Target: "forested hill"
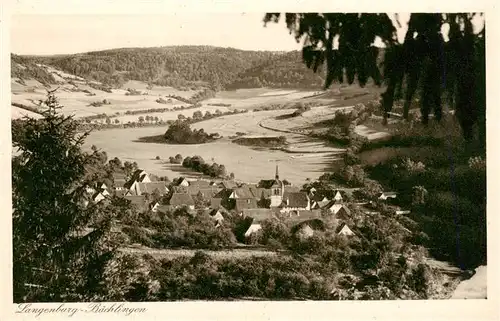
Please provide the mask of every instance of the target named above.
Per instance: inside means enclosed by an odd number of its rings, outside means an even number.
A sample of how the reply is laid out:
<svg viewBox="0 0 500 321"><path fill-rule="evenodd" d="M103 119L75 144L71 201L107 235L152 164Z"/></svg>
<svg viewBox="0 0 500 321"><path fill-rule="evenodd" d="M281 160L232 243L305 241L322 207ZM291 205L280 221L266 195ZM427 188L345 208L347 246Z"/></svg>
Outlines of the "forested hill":
<svg viewBox="0 0 500 321"><path fill-rule="evenodd" d="M300 52L247 51L230 48L225 48L206 46L179 46L175 47L141 48L128 48L108 50L69 55L45 56L22 56L12 55L12 60L22 65L31 65L29 70L17 68L11 72L13 77L26 78L30 72L35 73L38 78L43 71L36 67L36 63L52 66L67 73L115 86L119 86L129 80L138 80L157 85L173 86L178 88L205 85L216 89L229 88L256 87L322 87L322 74L315 74L303 65ZM52 79L43 79L50 84Z"/></svg>
<svg viewBox="0 0 500 321"><path fill-rule="evenodd" d="M231 84L227 86L228 89L239 88L273 87L296 88L321 88L324 83L324 73L320 71L316 73L306 67L302 61L302 54L298 51L294 51L272 56L266 61L247 69L243 72L239 74L237 79Z"/></svg>

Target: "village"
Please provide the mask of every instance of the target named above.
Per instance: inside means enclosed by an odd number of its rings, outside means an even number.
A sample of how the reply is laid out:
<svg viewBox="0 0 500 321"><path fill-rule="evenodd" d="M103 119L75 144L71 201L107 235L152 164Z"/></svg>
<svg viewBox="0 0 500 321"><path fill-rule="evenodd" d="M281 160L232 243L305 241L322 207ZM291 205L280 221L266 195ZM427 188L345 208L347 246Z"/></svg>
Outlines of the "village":
<svg viewBox="0 0 500 321"><path fill-rule="evenodd" d="M335 234L355 237L354 227L348 225L353 207L366 215L377 214L375 202L391 204L398 194L394 192L381 192L375 201L371 200L353 202L352 196L353 188L333 188L333 197L327 197L325 192L312 187L307 188L295 186L286 180L280 178L278 164L276 170L274 179L263 180L256 184L241 182L231 179L217 180L176 178L171 182L153 175L142 169L136 169L129 178L123 171L114 171L113 176L113 185L109 186L105 183L99 183L94 187L87 187L88 200L85 205L91 202L95 203L108 202L112 196L123 198L140 214L149 212L163 214L182 208L193 214L209 215L216 227L222 226L226 217L232 215L250 219L251 223L244 234L245 238L249 238L262 229L261 223L266 220L281 219L293 230L299 231L307 237L313 236L315 222L320 221L326 216L331 216L339 222ZM395 209L394 214L409 214L409 211Z"/></svg>

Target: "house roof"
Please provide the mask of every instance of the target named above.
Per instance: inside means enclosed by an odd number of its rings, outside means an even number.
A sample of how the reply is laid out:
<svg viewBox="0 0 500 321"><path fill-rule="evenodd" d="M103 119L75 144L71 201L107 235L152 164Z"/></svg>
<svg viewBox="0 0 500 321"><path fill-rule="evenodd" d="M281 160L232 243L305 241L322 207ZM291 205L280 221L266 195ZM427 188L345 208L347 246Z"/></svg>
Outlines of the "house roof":
<svg viewBox="0 0 500 321"><path fill-rule="evenodd" d="M346 223L342 223L337 227L336 232L337 234L346 235L355 235L355 234L349 227Z"/></svg>
<svg viewBox="0 0 500 321"><path fill-rule="evenodd" d="M197 187L201 189L202 188L208 188L210 187L210 183L209 181L199 180L193 180L195 181L190 181L189 184L190 187Z"/></svg>
<svg viewBox="0 0 500 321"><path fill-rule="evenodd" d="M125 196L124 198L128 200L140 210L142 210L148 207L147 201L145 197L145 196L140 195L140 196L133 195L135 196Z"/></svg>
<svg viewBox="0 0 500 321"><path fill-rule="evenodd" d="M249 186L245 185L244 186L234 189L233 188L233 192L236 196L236 198L245 199L255 198L255 197L251 190Z"/></svg>
<svg viewBox="0 0 500 321"><path fill-rule="evenodd" d="M253 222L255 223L257 222L261 222L265 220L274 218L276 217L274 212L270 209L260 208L254 208L252 209L244 209L243 212L243 216L253 218Z"/></svg>
<svg viewBox="0 0 500 321"><path fill-rule="evenodd" d="M383 192L379 194L379 197L383 195L387 197L396 197L397 195L397 193L395 192Z"/></svg>
<svg viewBox="0 0 500 321"><path fill-rule="evenodd" d="M306 193L304 192L295 192L289 193L291 192L285 192L283 196L283 207L299 208L303 208L307 207L308 203L308 197Z"/></svg>
<svg viewBox="0 0 500 321"><path fill-rule="evenodd" d="M174 191L178 193L185 193L189 194L193 196L198 194L199 192L203 193L205 197L213 197L216 193L217 195L218 189L214 187L212 187L207 185L206 187L201 187L198 185L190 186L192 185L188 186L176 186L174 187Z"/></svg>
<svg viewBox="0 0 500 321"><path fill-rule="evenodd" d="M210 201L210 207L216 209L214 208L219 208L221 205L222 199L220 198L211 198Z"/></svg>
<svg viewBox="0 0 500 321"><path fill-rule="evenodd" d="M173 193L169 201L169 205L176 206L177 206L188 205L186 206L194 205L194 201L190 195L186 193Z"/></svg>
<svg viewBox="0 0 500 321"><path fill-rule="evenodd" d="M267 199L267 198L271 197L272 191L271 193L271 189L261 188L256 187L251 185L250 190L256 199L260 199L263 198Z"/></svg>
<svg viewBox="0 0 500 321"><path fill-rule="evenodd" d="M321 219L321 211L317 210L299 210L299 211L292 213L288 213L289 217L286 217L286 221L292 224L296 224L311 220L317 219Z"/></svg>
<svg viewBox="0 0 500 321"><path fill-rule="evenodd" d="M239 198L235 199L235 209L238 211L245 209L257 208L258 207L257 202L255 199L251 198Z"/></svg>
<svg viewBox="0 0 500 321"><path fill-rule="evenodd" d="M260 224L256 223L252 223L250 227L247 230L244 235L247 237L253 233L254 233L258 231L262 228Z"/></svg>
<svg viewBox="0 0 500 321"><path fill-rule="evenodd" d="M299 234L304 237L308 237L313 236L314 232L314 230L307 224L303 224L294 232L298 234Z"/></svg>
<svg viewBox="0 0 500 321"><path fill-rule="evenodd" d="M162 196L168 192L165 182L157 181L156 182L138 183L137 188L141 194L145 193L152 194L157 190Z"/></svg>
<svg viewBox="0 0 500 321"><path fill-rule="evenodd" d="M124 197L128 191L126 190L116 190L115 193L116 196L119 197Z"/></svg>
<svg viewBox="0 0 500 321"><path fill-rule="evenodd" d="M225 180L219 183L222 188L228 189L232 189L237 187L237 183L231 180Z"/></svg>
<svg viewBox="0 0 500 321"><path fill-rule="evenodd" d="M133 184L135 182L142 182L147 175L147 173L143 170L139 169L135 171L130 179L124 186L126 188L130 188Z"/></svg>

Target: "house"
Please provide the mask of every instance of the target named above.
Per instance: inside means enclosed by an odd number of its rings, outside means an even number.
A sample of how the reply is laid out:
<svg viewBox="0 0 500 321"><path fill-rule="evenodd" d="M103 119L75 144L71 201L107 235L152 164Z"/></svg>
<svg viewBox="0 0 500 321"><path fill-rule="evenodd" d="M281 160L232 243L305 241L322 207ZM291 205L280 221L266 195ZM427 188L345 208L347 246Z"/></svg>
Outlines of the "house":
<svg viewBox="0 0 500 321"><path fill-rule="evenodd" d="M337 228L336 234L337 232L337 235L354 236L355 236L355 233L349 228L347 224L343 223Z"/></svg>
<svg viewBox="0 0 500 321"><path fill-rule="evenodd" d="M333 200L337 202L338 203L342 202L343 200L342 194L341 194L339 190L338 189L335 193L334 198L333 196Z"/></svg>
<svg viewBox="0 0 500 321"><path fill-rule="evenodd" d="M106 196L101 192L96 192L92 197L92 199L94 203L98 203L104 200L105 198L106 200Z"/></svg>
<svg viewBox="0 0 500 321"><path fill-rule="evenodd" d="M218 208L220 207L222 202L222 198L211 198L210 201L210 208Z"/></svg>
<svg viewBox="0 0 500 321"><path fill-rule="evenodd" d="M297 229L296 230L294 234L301 239L306 239L312 237L314 234L314 230L307 224L303 224Z"/></svg>
<svg viewBox="0 0 500 321"><path fill-rule="evenodd" d="M224 220L224 216L222 214L222 210L220 209L213 209L209 214L212 219L216 222L217 226L220 226Z"/></svg>
<svg viewBox="0 0 500 321"><path fill-rule="evenodd" d="M147 210L148 210L148 203L145 197L145 196L130 195L123 197L127 200L130 201L132 205L136 207L139 212L143 212Z"/></svg>
<svg viewBox="0 0 500 321"><path fill-rule="evenodd" d="M397 197L397 193L395 192L383 192L379 194L378 199L381 200L394 199Z"/></svg>
<svg viewBox="0 0 500 321"><path fill-rule="evenodd" d="M239 212L243 211L245 209L253 209L258 207L257 201L253 198L238 198L234 200L235 202L235 210Z"/></svg>
<svg viewBox="0 0 500 321"><path fill-rule="evenodd" d="M133 174L131 178L124 186L124 188L132 191L136 192L136 184L141 183L147 183L151 182L151 179L149 175L148 175L146 171L138 169Z"/></svg>
<svg viewBox="0 0 500 321"><path fill-rule="evenodd" d="M271 195L271 190L266 188L258 187L255 185L249 185L248 187L253 196L256 200L269 199Z"/></svg>
<svg viewBox="0 0 500 321"><path fill-rule="evenodd" d="M349 218L351 214L351 212L349 208L342 204L334 204L329 207L328 208L332 214L336 216L337 219L345 220Z"/></svg>
<svg viewBox="0 0 500 321"><path fill-rule="evenodd" d="M238 187L238 185L232 180L225 180L221 182L220 182L218 186L223 189L233 189Z"/></svg>
<svg viewBox="0 0 500 321"><path fill-rule="evenodd" d="M134 185L135 189L136 195L151 194L149 195L156 193L161 196L165 195L168 193L168 189L165 182L163 181L155 181L157 182L137 183Z"/></svg>
<svg viewBox="0 0 500 321"><path fill-rule="evenodd" d="M169 201L169 205L170 205L175 208L180 207L186 206L190 209L194 210L195 204L193 199L190 194L184 193L173 193Z"/></svg>
<svg viewBox="0 0 500 321"><path fill-rule="evenodd" d="M229 199L255 199L255 197L251 189L248 185L243 185L243 186L233 189L230 195L229 194Z"/></svg>
<svg viewBox="0 0 500 321"><path fill-rule="evenodd" d="M126 176L124 172L113 172L112 177L113 175L113 181L115 189L116 190L123 190L126 188L124 187L127 181L126 180Z"/></svg>
<svg viewBox="0 0 500 321"><path fill-rule="evenodd" d="M150 204L150 210L155 213L158 212L158 208L160 207L160 203L158 202L152 202L154 203Z"/></svg>
<svg viewBox="0 0 500 321"><path fill-rule="evenodd" d="M311 209L321 209L326 207L330 202L330 200L325 196L323 197L315 197L315 198L311 203Z"/></svg>
<svg viewBox="0 0 500 321"><path fill-rule="evenodd" d="M197 187L199 189L209 188L210 187L210 183L209 181L201 180L193 180L195 181L190 181L189 184L190 187Z"/></svg>
<svg viewBox="0 0 500 321"><path fill-rule="evenodd" d="M291 226L297 225L307 221L320 220L321 220L321 211L317 210L295 210L297 211L292 211L282 214L282 217L286 219L287 224Z"/></svg>
<svg viewBox="0 0 500 321"><path fill-rule="evenodd" d="M260 222L271 219L276 218L274 211L270 209L260 208L255 208L251 209L245 209L241 212L244 217L248 217L252 218L254 223Z"/></svg>
<svg viewBox="0 0 500 321"><path fill-rule="evenodd" d="M257 232L262 229L262 228L261 224L257 223L252 223L245 233L244 234L245 237L248 237L253 234Z"/></svg>
<svg viewBox="0 0 500 321"><path fill-rule="evenodd" d="M179 179L175 185L176 186L181 186L186 187L190 185L189 181L186 178L182 177L180 178Z"/></svg>
<svg viewBox="0 0 500 321"><path fill-rule="evenodd" d="M123 189L125 190L115 190L114 194L118 197L132 196L136 193L128 190Z"/></svg>
<svg viewBox="0 0 500 321"><path fill-rule="evenodd" d="M281 208L280 212L287 212L301 210L310 210L311 208L310 204L310 200L308 196L305 192L291 192L293 193L286 192L283 196L283 202L280 208Z"/></svg>

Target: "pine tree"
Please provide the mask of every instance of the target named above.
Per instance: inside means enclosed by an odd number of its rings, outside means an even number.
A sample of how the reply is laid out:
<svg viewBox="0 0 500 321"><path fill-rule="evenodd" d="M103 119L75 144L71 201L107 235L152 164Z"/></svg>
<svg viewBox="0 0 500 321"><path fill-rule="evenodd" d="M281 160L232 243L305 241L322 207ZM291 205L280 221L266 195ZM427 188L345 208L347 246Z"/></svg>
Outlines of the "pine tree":
<svg viewBox="0 0 500 321"><path fill-rule="evenodd" d="M106 173L99 172L103 154L96 150L91 154L83 152L81 148L88 133L78 134L78 123L70 116L64 116L59 113L60 106L53 92L49 92L47 100L43 104L44 109L42 119L25 118L21 121L13 122L13 146L19 151L12 161L13 217L13 260L14 302L52 302L102 300L104 294L107 290L101 278L108 262L114 257L116 243L109 233L113 215L113 207L89 203L85 189Z"/></svg>
<svg viewBox="0 0 500 321"><path fill-rule="evenodd" d="M330 87L334 81L352 84L357 80L360 86L365 86L370 78L377 86L385 83L386 89L382 96L382 107L386 123L394 103L401 99L404 99L403 110L404 118L409 121L409 108L418 94L423 124L427 124L432 113L438 123L442 117L442 106L446 103L453 109L462 129L464 138L470 140L476 136L485 148L486 125L485 116L485 27L474 33L472 21L479 15L475 13L411 13L408 27L403 44L398 43L396 27L387 14L377 13L285 13L285 20L288 28L298 42L305 37L304 46L302 51L304 64L315 72L326 70L325 89ZM278 22L281 15L277 13L267 13L263 22ZM385 44L384 52L372 45L377 37ZM448 40L446 43L441 30L446 23L449 27ZM338 48L334 48L335 39L338 43Z"/></svg>

